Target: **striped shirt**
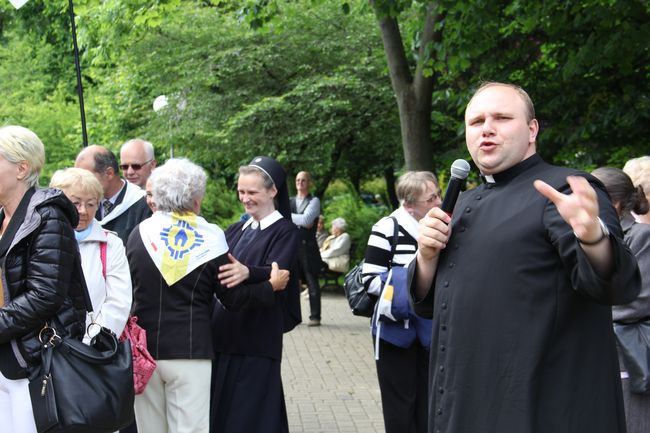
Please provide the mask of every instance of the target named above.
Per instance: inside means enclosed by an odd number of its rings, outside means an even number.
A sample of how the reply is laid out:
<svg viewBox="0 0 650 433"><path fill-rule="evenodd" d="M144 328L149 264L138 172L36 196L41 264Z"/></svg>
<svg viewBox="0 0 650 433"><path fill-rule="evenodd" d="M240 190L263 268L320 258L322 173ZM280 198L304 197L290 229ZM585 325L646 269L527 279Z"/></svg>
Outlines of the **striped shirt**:
<svg viewBox="0 0 650 433"><path fill-rule="evenodd" d="M379 296L381 289L381 282L380 275L388 270L391 254L391 244L394 232L394 224L391 218L383 218L373 226L366 251L364 264L362 270L362 280L368 293ZM416 239L418 227L418 222L401 206L390 215L397 219L399 226L399 234L393 261L393 266L405 266L414 258L417 247Z"/></svg>

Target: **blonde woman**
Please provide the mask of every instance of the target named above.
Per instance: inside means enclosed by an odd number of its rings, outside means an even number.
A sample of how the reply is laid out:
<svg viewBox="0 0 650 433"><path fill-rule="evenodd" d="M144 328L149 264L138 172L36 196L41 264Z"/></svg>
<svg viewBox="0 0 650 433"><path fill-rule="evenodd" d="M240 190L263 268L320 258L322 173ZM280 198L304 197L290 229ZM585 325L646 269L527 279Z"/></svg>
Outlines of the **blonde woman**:
<svg viewBox="0 0 650 433"><path fill-rule="evenodd" d="M44 146L34 132L19 126L4 126L0 131L0 286L0 431L16 433L35 433L36 429L28 387L27 370L40 364L41 345L38 336L46 321L56 322L58 331L71 338L82 338L86 305L79 257L72 228L77 225L77 211L59 190L38 188L38 179L45 160Z"/></svg>
<svg viewBox="0 0 650 433"><path fill-rule="evenodd" d="M96 212L103 196L103 189L96 177L89 171L78 168L70 168L55 172L49 186L62 190L76 208L79 215L79 222L75 229L75 235L81 255L84 275L92 303L93 311L87 314L84 342L89 343L91 338L99 332L100 326L112 330L118 337L122 333L130 311L132 299L132 289L130 273L123 243L115 233L105 230L95 219ZM90 326L92 322L98 326Z"/></svg>

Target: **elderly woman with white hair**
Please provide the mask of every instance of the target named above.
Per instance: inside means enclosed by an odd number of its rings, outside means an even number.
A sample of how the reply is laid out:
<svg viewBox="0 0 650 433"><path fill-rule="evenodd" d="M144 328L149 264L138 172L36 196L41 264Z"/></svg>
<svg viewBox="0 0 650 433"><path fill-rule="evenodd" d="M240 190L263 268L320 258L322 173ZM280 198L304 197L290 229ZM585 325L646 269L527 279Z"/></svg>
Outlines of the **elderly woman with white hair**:
<svg viewBox="0 0 650 433"><path fill-rule="evenodd" d="M134 290L133 314L138 316L140 325L147 331L148 350L157 361L156 369L143 393L136 396L135 407L137 428L140 433L160 433L181 431L209 433L210 388L213 351L210 318L215 293L223 306L229 309L254 308L274 302L274 292L284 289L289 279L288 272L280 270L274 262L269 280L272 290L260 283L226 289L218 280L219 266L229 264L228 247L223 231L217 226L209 223L199 215L208 177L203 169L186 159L171 159L154 171L150 179L157 209L153 216L139 224L129 237L127 250Z"/></svg>
<svg viewBox="0 0 650 433"><path fill-rule="evenodd" d="M344 273L349 270L350 258L351 239L348 233L346 233L347 225L346 220L340 217L334 219L331 224L331 235L326 238L320 250L321 258L327 265L328 269L335 272Z"/></svg>
<svg viewBox="0 0 650 433"><path fill-rule="evenodd" d="M74 207L61 191L53 189L38 189L39 174L44 164L45 153L43 144L34 132L19 126L0 127L0 374L0 417L3 431L15 433L36 433L28 385L28 370L39 365L42 345L39 340L39 332L46 322L68 338L82 338L87 306L80 261L73 229L78 224L78 216Z"/></svg>

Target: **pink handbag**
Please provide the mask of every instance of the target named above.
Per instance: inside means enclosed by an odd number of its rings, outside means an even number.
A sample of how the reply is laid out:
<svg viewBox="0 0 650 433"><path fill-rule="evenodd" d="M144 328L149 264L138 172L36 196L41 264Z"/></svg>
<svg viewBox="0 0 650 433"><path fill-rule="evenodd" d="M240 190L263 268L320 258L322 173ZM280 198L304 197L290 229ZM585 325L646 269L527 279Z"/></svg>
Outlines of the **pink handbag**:
<svg viewBox="0 0 650 433"><path fill-rule="evenodd" d="M119 339L120 342L128 339L131 346L133 362L133 381L135 394L141 394L144 390L156 367L156 362L150 354L147 348L146 331L137 324L138 317L130 315L128 319L123 332ZM107 244L104 242L100 242L100 256L102 264L102 270L104 278L106 278L106 270Z"/></svg>
<svg viewBox="0 0 650 433"><path fill-rule="evenodd" d="M144 390L156 367L156 362L150 354L147 349L146 331L137 324L137 316L129 316L125 329L120 337L120 341L127 339L130 341L132 351L133 363L133 377L135 394L141 394Z"/></svg>

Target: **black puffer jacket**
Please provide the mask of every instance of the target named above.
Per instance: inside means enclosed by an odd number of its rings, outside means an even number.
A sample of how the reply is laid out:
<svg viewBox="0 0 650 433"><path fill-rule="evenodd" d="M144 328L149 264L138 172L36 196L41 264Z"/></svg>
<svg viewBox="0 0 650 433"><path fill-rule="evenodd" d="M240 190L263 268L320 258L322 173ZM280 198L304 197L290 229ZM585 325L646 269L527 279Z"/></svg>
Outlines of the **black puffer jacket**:
<svg viewBox="0 0 650 433"><path fill-rule="evenodd" d="M7 358L15 357L8 362L17 363L22 370L39 362L41 346L37 335L46 322L52 323L60 334L81 338L84 331L86 306L90 305L81 269L78 248L73 229L78 224L78 215L73 205L58 189L30 189L25 195L5 232L0 243L5 245L0 251L1 276L4 288L4 307L0 308L0 345L3 349L0 354L4 358L2 364L7 366ZM0 211L0 221L4 220L4 213ZM11 241L7 249L6 241ZM20 223L17 228L13 222Z"/></svg>

